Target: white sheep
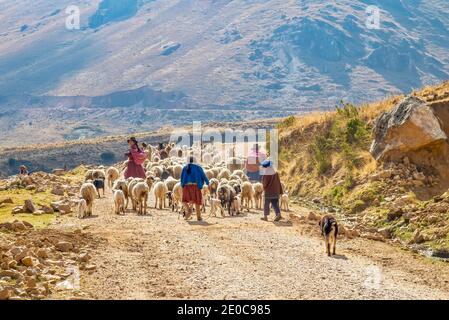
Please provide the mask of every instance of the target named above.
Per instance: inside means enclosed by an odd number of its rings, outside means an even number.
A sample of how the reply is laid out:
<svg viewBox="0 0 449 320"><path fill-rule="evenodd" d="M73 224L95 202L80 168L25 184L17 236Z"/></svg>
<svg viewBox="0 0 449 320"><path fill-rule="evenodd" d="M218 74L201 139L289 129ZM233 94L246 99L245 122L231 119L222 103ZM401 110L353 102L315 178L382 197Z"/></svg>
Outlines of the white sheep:
<svg viewBox="0 0 449 320"><path fill-rule="evenodd" d="M138 183L143 182L144 182L144 179L138 178L132 178L128 183L128 194L131 200L132 206L132 210L135 211L137 210L137 204L135 199L133 195L133 189Z"/></svg>
<svg viewBox="0 0 449 320"><path fill-rule="evenodd" d="M87 205L86 200L82 199L78 202L78 218L82 219L87 217L88 215L87 210L88 212L88 208Z"/></svg>
<svg viewBox="0 0 449 320"><path fill-rule="evenodd" d="M209 187L209 193L212 199L217 197L217 192L219 184L219 180L214 178L213 178L209 180L209 184L208 189Z"/></svg>
<svg viewBox="0 0 449 320"><path fill-rule="evenodd" d="M205 174L209 180L213 179L215 176L213 171L211 170L205 170Z"/></svg>
<svg viewBox="0 0 449 320"><path fill-rule="evenodd" d="M281 197L281 209L288 212L289 210L290 212L289 207L289 198L288 193L284 193Z"/></svg>
<svg viewBox="0 0 449 320"><path fill-rule="evenodd" d="M202 206L203 212L205 212L205 208L210 201L211 195L210 197L210 192L209 188L205 186L201 189L202 197Z"/></svg>
<svg viewBox="0 0 449 320"><path fill-rule="evenodd" d="M161 166L154 166L151 170L152 174L156 177L161 178L164 170L165 169Z"/></svg>
<svg viewBox="0 0 449 320"><path fill-rule="evenodd" d="M101 179L105 180L106 178L106 174L104 170L102 169L95 169L97 170L93 170L92 176L93 180L97 179Z"/></svg>
<svg viewBox="0 0 449 320"><path fill-rule="evenodd" d="M113 186L112 188L113 192L115 190L121 190L123 193L126 201L124 209L125 207L125 210L128 206L129 200L128 188L127 181L123 179L121 179L115 181Z"/></svg>
<svg viewBox="0 0 449 320"><path fill-rule="evenodd" d="M146 215L147 211L147 206L150 189L146 182L139 182L133 187L132 192L132 197L138 209L137 211L139 215Z"/></svg>
<svg viewBox="0 0 449 320"><path fill-rule="evenodd" d="M165 180L165 184L167 188L168 191L173 191L174 187L179 181L179 180L172 178L174 177L170 177Z"/></svg>
<svg viewBox="0 0 449 320"><path fill-rule="evenodd" d="M117 168L113 167L109 167L106 172L106 177L108 181L108 185L111 189L115 181L119 178L120 174L119 170Z"/></svg>
<svg viewBox="0 0 449 320"><path fill-rule="evenodd" d="M239 194L237 197L236 195L231 205L231 209L236 215L240 214L241 210L241 197Z"/></svg>
<svg viewBox="0 0 449 320"><path fill-rule="evenodd" d="M178 182L174 187L172 192L171 195L172 207L172 211L174 211L178 212L180 208L182 203L183 189L180 182Z"/></svg>
<svg viewBox="0 0 449 320"><path fill-rule="evenodd" d="M254 184L253 185L254 193L255 205L256 209L261 209L262 207L262 198L264 190L263 185L263 184L259 182Z"/></svg>
<svg viewBox="0 0 449 320"><path fill-rule="evenodd" d="M113 197L115 208L115 214L119 214L121 213L125 214L125 195L123 191L118 189L117 190L113 190Z"/></svg>
<svg viewBox="0 0 449 320"><path fill-rule="evenodd" d="M222 169L217 167L215 167L210 170L213 172L214 176L214 178L217 178Z"/></svg>
<svg viewBox="0 0 449 320"><path fill-rule="evenodd" d="M97 193L95 186L91 183L85 183L81 186L80 191L80 197L85 200L87 208L86 212L86 216L92 216L92 209L94 200L96 199Z"/></svg>
<svg viewBox="0 0 449 320"><path fill-rule="evenodd" d="M155 203L155 207L156 209L159 203L159 209L161 209L165 208L165 201L168 191L167 187L164 182L160 181L156 183L155 182L154 189Z"/></svg>
<svg viewBox="0 0 449 320"><path fill-rule="evenodd" d="M240 178L242 178L245 174L243 170L236 170L231 174L236 175Z"/></svg>
<svg viewBox="0 0 449 320"><path fill-rule="evenodd" d="M221 200L219 199L211 199L210 201L211 205L210 210L210 215L208 216L212 216L212 215L216 217L216 212L219 210L222 216L224 217L224 210L221 204Z"/></svg>
<svg viewBox="0 0 449 320"><path fill-rule="evenodd" d="M229 179L231 175L231 171L228 169L222 169L218 175L217 179L218 178L219 180L224 179L230 180Z"/></svg>
<svg viewBox="0 0 449 320"><path fill-rule="evenodd" d="M242 207L245 207L246 204L246 207L247 211L250 211L250 207L252 207L253 203L254 193L254 189L251 183L249 182L244 182L241 186L241 197Z"/></svg>
<svg viewBox="0 0 449 320"><path fill-rule="evenodd" d="M89 180L101 179L105 179L106 175L104 171L105 170L97 169L91 169L85 172L85 182L87 182Z"/></svg>

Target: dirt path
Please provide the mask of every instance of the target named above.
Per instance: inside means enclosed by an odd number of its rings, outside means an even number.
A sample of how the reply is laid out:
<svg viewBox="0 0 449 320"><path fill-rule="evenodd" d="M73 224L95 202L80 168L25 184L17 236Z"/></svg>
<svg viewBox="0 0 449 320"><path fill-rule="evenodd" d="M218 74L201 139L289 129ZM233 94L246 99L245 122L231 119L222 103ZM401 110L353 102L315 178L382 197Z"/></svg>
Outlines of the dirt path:
<svg viewBox="0 0 449 320"><path fill-rule="evenodd" d="M324 246L318 234L315 224L293 222L289 219L277 224L260 220L261 213L253 212L237 217L209 218L207 212L204 222L184 221L168 210L150 210L150 215L141 217L130 211L124 216L117 216L112 213L113 204L108 191L106 198L96 201L94 211L98 216L85 220L63 217L52 226L68 230L83 227L86 232L105 239L94 252L92 261L97 265L97 270L90 273L83 271L81 275L81 288L89 297L99 299L338 299L449 299L449 266L441 262L432 261L383 243L360 239L350 240L342 239L337 246L337 256L329 259L324 253ZM302 208L293 208L298 212Z"/></svg>

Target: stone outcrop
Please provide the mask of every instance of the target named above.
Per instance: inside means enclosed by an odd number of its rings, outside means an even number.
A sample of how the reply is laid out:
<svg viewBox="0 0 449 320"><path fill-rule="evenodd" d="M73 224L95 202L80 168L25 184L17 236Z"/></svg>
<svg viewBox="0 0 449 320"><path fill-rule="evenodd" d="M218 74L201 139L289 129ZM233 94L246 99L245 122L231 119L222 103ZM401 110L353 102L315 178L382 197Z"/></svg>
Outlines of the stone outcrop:
<svg viewBox="0 0 449 320"><path fill-rule="evenodd" d="M408 97L403 100L391 111L383 113L376 121L374 131L374 139L370 151L376 160L383 160L388 159L401 158L407 153L434 146L441 144L447 144L447 136L442 127L440 121L432 109L423 101L415 97Z"/></svg>
<svg viewBox="0 0 449 320"><path fill-rule="evenodd" d="M429 175L436 174L441 182L439 190L437 192L449 188L449 145L448 141L449 133L449 100L428 104L418 98L411 96L404 99L390 111L382 114L377 118L374 127L374 140L371 145L370 152L376 160L384 162L400 162L406 157L410 163L417 166L424 174ZM412 178L419 181L421 177L417 175Z"/></svg>

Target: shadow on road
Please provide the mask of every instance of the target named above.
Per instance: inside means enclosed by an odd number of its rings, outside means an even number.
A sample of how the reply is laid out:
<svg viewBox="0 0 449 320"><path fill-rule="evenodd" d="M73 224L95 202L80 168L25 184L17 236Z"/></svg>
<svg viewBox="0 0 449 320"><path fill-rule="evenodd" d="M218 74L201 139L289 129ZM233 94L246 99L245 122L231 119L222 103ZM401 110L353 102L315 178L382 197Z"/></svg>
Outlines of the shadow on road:
<svg viewBox="0 0 449 320"><path fill-rule="evenodd" d="M187 220L187 223L190 225L208 226L211 226L212 224L205 221L191 221Z"/></svg>
<svg viewBox="0 0 449 320"><path fill-rule="evenodd" d="M348 260L348 259L345 255L337 254L330 257L333 257L331 258L342 260Z"/></svg>
<svg viewBox="0 0 449 320"><path fill-rule="evenodd" d="M276 222L273 221L273 223L275 226L282 227L292 227L293 225L293 224L290 220L286 221L281 221L283 220Z"/></svg>

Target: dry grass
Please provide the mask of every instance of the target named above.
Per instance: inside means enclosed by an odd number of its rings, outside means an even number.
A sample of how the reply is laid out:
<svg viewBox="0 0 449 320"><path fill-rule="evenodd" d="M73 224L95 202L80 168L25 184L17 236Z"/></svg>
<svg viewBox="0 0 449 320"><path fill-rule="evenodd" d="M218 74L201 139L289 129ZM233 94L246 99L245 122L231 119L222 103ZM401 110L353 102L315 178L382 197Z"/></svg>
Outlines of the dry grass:
<svg viewBox="0 0 449 320"><path fill-rule="evenodd" d="M332 189L338 181L350 178L360 179L367 176L376 170L377 164L368 151L370 145L365 143L360 149L355 147L350 157L358 163L350 170L346 169L345 158L341 152L330 151L323 156L330 168L326 173L318 172L312 165L313 160L309 147L320 137L324 137L329 134L339 117L336 111L316 112L308 114L289 117L279 123L280 151L281 173L284 173L284 179L287 183L289 190L293 190L298 195L308 195L312 196L325 193ZM403 96L393 96L380 101L364 104L357 107L358 113L357 117L366 124L366 129L370 131L374 121L380 114L391 109L405 97ZM449 95L449 80L436 86L429 86L411 93L429 103L442 99L447 99Z"/></svg>
<svg viewBox="0 0 449 320"><path fill-rule="evenodd" d="M326 112L313 112L308 114L295 116L294 119L288 127L284 128L281 124L280 127L286 130L282 130L282 134L286 135L290 132L299 129L304 129L313 125L326 123L327 122L335 117L335 111L330 111ZM361 118L369 121L374 119L383 112L391 110L393 106L405 97L401 95L399 96L394 96L383 100L365 104L363 104L358 107ZM412 95L416 96L427 102L432 102L449 98L449 80L436 86L427 86L420 90L412 92Z"/></svg>

